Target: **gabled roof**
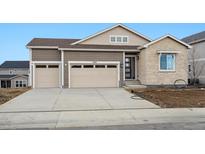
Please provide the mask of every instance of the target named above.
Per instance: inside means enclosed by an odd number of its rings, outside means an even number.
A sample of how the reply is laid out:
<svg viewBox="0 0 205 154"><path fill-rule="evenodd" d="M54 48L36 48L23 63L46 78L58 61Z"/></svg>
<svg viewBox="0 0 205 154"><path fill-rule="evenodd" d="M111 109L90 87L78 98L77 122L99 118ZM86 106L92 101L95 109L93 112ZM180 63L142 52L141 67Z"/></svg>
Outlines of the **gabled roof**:
<svg viewBox="0 0 205 154"><path fill-rule="evenodd" d="M205 31L204 31L197 33L184 38L181 40L189 44L193 44L198 42L205 41Z"/></svg>
<svg viewBox="0 0 205 154"><path fill-rule="evenodd" d="M187 47L188 48L193 48L191 46L184 42L169 34L166 35L161 37L160 38L153 41L144 45L143 47L146 48L151 45L156 43L157 42L162 40L166 38L170 38L183 45Z"/></svg>
<svg viewBox="0 0 205 154"><path fill-rule="evenodd" d="M29 61L6 61L0 65L0 68L29 68Z"/></svg>
<svg viewBox="0 0 205 154"><path fill-rule="evenodd" d="M152 40L147 37L129 28L121 24L116 24L118 25L115 25L111 27L99 32L89 36L85 38L80 40L73 43L72 44L72 45L76 45L77 44L85 41L92 38L97 36L105 32L113 29L117 27L121 27L139 36L149 41L150 41Z"/></svg>

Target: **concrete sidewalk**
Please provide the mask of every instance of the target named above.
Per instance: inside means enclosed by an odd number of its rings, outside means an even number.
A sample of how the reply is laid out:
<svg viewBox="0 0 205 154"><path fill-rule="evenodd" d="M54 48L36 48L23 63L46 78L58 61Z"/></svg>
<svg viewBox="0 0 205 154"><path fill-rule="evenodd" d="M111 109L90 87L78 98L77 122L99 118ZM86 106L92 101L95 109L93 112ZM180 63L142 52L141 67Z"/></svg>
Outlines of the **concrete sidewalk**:
<svg viewBox="0 0 205 154"><path fill-rule="evenodd" d="M42 112L31 112L9 113L0 113L0 129L62 129L71 128L73 129L81 127L111 126L116 125L124 125L124 126L128 125L149 124L154 124L161 123L159 124L178 123L182 123L205 122L205 108L197 108L189 109L183 108L185 109L140 109L118 110L111 110L89 111L66 111L58 112L60 111Z"/></svg>

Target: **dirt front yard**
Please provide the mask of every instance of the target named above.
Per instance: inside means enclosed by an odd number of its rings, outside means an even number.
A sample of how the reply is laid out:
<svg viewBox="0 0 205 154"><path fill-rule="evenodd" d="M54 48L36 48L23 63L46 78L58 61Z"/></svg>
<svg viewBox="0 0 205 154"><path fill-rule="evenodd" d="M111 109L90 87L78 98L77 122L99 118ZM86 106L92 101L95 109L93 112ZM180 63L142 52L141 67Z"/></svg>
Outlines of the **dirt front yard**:
<svg viewBox="0 0 205 154"><path fill-rule="evenodd" d="M14 88L16 89L10 88L6 89L2 88L2 90L0 87L0 105L8 101L21 94L29 90L29 88L20 88L18 89Z"/></svg>
<svg viewBox="0 0 205 154"><path fill-rule="evenodd" d="M205 89L201 88L184 89L180 89L162 88L147 88L145 89L134 89L130 90L130 91L143 98L146 99L155 104L158 105L163 108L174 108L193 107L205 107Z"/></svg>

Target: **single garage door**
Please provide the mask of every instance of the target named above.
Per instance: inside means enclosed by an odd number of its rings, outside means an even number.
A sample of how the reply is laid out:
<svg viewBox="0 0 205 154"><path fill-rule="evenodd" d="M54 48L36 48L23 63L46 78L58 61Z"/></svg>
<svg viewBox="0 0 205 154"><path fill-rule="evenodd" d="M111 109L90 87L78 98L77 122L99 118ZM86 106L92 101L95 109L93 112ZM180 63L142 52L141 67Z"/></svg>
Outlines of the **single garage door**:
<svg viewBox="0 0 205 154"><path fill-rule="evenodd" d="M35 87L38 88L42 88L55 87L59 87L59 65L36 65L35 72Z"/></svg>
<svg viewBox="0 0 205 154"><path fill-rule="evenodd" d="M119 85L119 79L118 64L76 64L71 64L70 67L70 86L71 88L86 87L118 87Z"/></svg>

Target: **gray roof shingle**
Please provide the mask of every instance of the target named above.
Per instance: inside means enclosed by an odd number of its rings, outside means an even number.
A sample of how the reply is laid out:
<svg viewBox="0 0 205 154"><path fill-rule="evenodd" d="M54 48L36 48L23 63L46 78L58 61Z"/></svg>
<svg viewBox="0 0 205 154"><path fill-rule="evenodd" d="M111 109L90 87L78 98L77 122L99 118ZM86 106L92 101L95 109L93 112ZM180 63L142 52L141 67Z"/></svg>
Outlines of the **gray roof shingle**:
<svg viewBox="0 0 205 154"><path fill-rule="evenodd" d="M194 42L203 41L205 40L205 31L202 31L202 32L194 34L190 36L183 38L182 41L183 41L190 44L190 43Z"/></svg>
<svg viewBox="0 0 205 154"><path fill-rule="evenodd" d="M0 65L0 68L29 68L29 61L6 61Z"/></svg>
<svg viewBox="0 0 205 154"><path fill-rule="evenodd" d="M75 42L81 40L79 39L63 39L47 38L35 38L31 40L27 45L28 46L54 46L67 45Z"/></svg>
<svg viewBox="0 0 205 154"><path fill-rule="evenodd" d="M73 43L79 40L80 39L53 39L45 38L47 39L41 38L34 38L32 41L27 44L27 46L33 46L31 47L38 46L48 46L62 48L73 48L82 49L84 48L89 49L129 49L138 50L136 49L140 46L136 46L130 45L132 46L126 45L102 45L86 44L82 44L70 45Z"/></svg>

